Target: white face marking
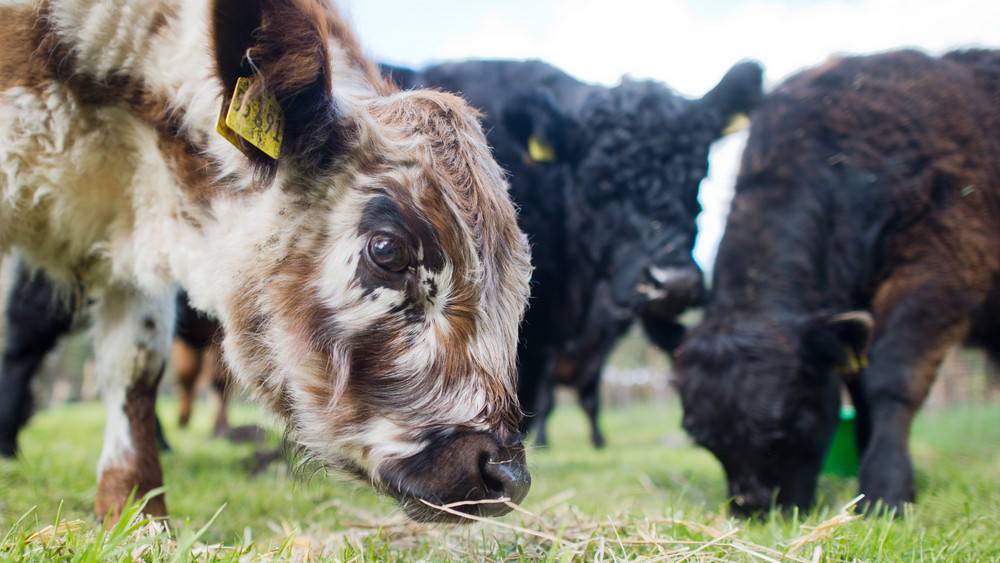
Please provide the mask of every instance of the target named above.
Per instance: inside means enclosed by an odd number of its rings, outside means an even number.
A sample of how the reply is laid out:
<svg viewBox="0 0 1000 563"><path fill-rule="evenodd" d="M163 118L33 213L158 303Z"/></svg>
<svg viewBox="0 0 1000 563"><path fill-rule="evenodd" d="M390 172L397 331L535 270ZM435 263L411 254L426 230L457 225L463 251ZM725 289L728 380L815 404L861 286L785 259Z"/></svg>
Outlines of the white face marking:
<svg viewBox="0 0 1000 563"><path fill-rule="evenodd" d="M367 454L362 454L362 458L372 473L377 473L376 469L387 461L409 457L418 453L426 446L426 441L412 441L406 438L408 430L382 416L369 420L366 427L350 441L363 449L367 449Z"/></svg>
<svg viewBox="0 0 1000 563"><path fill-rule="evenodd" d="M351 314L337 319L342 325L346 334L354 334L370 326L379 319L384 317L394 304L399 302L399 293L386 288L376 289L374 294L366 294L366 290L355 283L360 260L367 251L367 239L354 235L345 235L335 240L323 263L322 287L321 291L326 305L332 310L341 310L350 309Z"/></svg>

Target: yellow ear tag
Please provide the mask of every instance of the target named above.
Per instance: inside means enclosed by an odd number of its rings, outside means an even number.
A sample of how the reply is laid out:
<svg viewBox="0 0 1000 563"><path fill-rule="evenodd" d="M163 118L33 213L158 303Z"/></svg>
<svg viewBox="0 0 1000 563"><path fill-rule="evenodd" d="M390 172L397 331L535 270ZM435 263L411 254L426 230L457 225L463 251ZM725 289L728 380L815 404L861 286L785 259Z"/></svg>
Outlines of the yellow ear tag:
<svg viewBox="0 0 1000 563"><path fill-rule="evenodd" d="M251 79L239 77L228 109L224 106L217 124L217 132L240 149L238 138L242 138L275 160L279 156L284 133L285 119L283 112L274 95L267 92L251 99L245 99L245 95L252 83Z"/></svg>
<svg viewBox="0 0 1000 563"><path fill-rule="evenodd" d="M721 136L726 136L740 131L750 126L750 120L746 113L740 112L730 116L729 120L726 126L722 131Z"/></svg>
<svg viewBox="0 0 1000 563"><path fill-rule="evenodd" d="M833 369L838 373L848 375L858 374L863 368L867 367L868 363L867 356L865 355L858 356L852 348L846 346L845 351L847 358L846 364L835 365Z"/></svg>
<svg viewBox="0 0 1000 563"><path fill-rule="evenodd" d="M536 162L552 162L556 161L556 155L552 146L546 142L534 136L530 136L528 140L528 153L532 160Z"/></svg>

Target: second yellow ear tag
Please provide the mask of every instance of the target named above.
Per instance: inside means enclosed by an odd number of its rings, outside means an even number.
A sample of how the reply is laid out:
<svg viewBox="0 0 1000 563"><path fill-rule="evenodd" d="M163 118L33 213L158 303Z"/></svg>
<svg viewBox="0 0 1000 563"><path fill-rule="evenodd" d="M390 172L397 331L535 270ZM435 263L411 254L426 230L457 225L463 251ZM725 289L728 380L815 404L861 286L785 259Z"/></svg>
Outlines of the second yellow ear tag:
<svg viewBox="0 0 1000 563"><path fill-rule="evenodd" d="M727 124L722 131L721 136L726 136L730 134L738 132L750 126L750 120L746 113L741 112L731 115Z"/></svg>
<svg viewBox="0 0 1000 563"><path fill-rule="evenodd" d="M277 159L279 155L283 138L285 123L283 112L274 95L266 92L259 96L246 100L246 94L252 83L251 79L240 77L237 82L231 101L217 124L217 131L235 145L239 146L234 135L241 137L272 158Z"/></svg>
<svg viewBox="0 0 1000 563"><path fill-rule="evenodd" d="M833 367L834 371L841 374L850 375L857 374L864 368L868 366L868 360L866 354L859 355L855 353L854 349L849 346L845 348L846 363L842 364L838 364Z"/></svg>
<svg viewBox="0 0 1000 563"><path fill-rule="evenodd" d="M534 136L530 136L528 140L528 153L532 160L536 162L554 162L556 159L556 155L553 147L548 143Z"/></svg>

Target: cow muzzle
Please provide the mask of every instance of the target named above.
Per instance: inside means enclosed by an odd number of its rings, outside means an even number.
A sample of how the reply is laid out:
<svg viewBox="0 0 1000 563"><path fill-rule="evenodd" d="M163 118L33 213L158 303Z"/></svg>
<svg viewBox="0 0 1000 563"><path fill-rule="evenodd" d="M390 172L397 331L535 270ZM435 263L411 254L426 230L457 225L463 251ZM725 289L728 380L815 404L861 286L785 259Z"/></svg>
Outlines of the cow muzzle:
<svg viewBox="0 0 1000 563"><path fill-rule="evenodd" d="M773 501L774 490L758 482L754 479L749 479L750 483L744 482L737 483L730 480L730 498L729 507L734 516L742 518L748 518L761 515L769 510Z"/></svg>
<svg viewBox="0 0 1000 563"><path fill-rule="evenodd" d="M416 455L389 463L379 473L386 485L385 491L397 499L401 507L411 519L423 522L470 522L463 515L490 517L506 514L512 509L508 503L518 504L525 498L530 488L531 480L527 467L524 448L520 441L506 443L490 432L473 431L457 434L440 441L436 440Z"/></svg>
<svg viewBox="0 0 1000 563"><path fill-rule="evenodd" d="M665 309L661 312L666 316L672 316L678 314L688 307L697 305L703 296L702 274L698 266L669 266L665 267L651 266L646 270L643 281L637 286L637 292L645 296L648 305L655 309Z"/></svg>

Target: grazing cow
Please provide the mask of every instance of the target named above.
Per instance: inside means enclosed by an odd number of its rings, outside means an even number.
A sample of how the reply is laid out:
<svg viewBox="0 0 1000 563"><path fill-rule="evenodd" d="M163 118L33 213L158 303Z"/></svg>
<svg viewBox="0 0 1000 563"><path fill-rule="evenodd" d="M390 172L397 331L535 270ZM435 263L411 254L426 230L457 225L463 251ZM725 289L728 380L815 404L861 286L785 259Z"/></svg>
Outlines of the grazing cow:
<svg viewBox="0 0 1000 563"><path fill-rule="evenodd" d="M512 196L520 208L519 222L531 242L535 267L531 303L520 334L518 391L522 406L533 415L524 425L537 424L536 444L546 444L545 421L552 406L556 383L575 386L590 421L593 444L604 445L597 421L600 370L616 341L637 314L654 327L656 342L670 351L678 342L683 329L675 317L702 297L702 275L691 254L696 232L695 217L699 212L698 185L707 173L709 147L721 134L732 116L747 111L761 94L761 68L753 62L736 65L712 91L699 100L683 99L658 82L625 80L617 87L609 88L584 83L541 61L475 61L443 64L417 72L390 68L393 78L405 87L428 86L461 93L472 105L484 110L488 139L500 164L511 173Z"/></svg>
<svg viewBox="0 0 1000 563"><path fill-rule="evenodd" d="M116 518L133 489L141 496L163 483L154 437L154 401L173 332L176 284L186 288L194 305L221 320L224 354L236 378L288 423L291 436L325 466L349 472L395 498L410 517L423 520L455 518L426 504L483 500L460 510L490 516L510 510L495 499L523 500L530 483L518 431L520 412L515 390L517 330L527 299L530 268L527 242L518 228L502 171L490 154L475 111L457 96L431 91L401 92L382 78L332 7L320 0L55 0L0 8L0 253L13 249L59 284L81 286L92 303L97 370L108 419L98 473L96 512ZM163 494L145 506L152 515L166 514Z"/></svg>
<svg viewBox="0 0 1000 563"><path fill-rule="evenodd" d="M914 499L914 476L907 445L912 420L925 397L944 353L962 339L983 345L992 356L1000 358L1000 252L1000 52L976 50L932 58L911 50L836 60L794 76L766 97L751 115L752 124L725 233L718 251L712 290L703 323L688 335L677 354L677 385L684 403L684 428L719 458L727 474L734 511L745 514L766 510L774 497L778 505L806 507L813 502L817 477L838 421L841 377L846 376L857 414L857 444L862 455L858 486L869 502L879 500L890 510Z"/></svg>

